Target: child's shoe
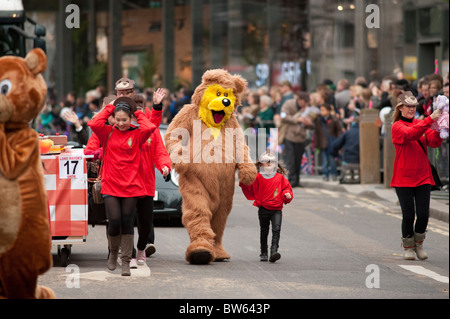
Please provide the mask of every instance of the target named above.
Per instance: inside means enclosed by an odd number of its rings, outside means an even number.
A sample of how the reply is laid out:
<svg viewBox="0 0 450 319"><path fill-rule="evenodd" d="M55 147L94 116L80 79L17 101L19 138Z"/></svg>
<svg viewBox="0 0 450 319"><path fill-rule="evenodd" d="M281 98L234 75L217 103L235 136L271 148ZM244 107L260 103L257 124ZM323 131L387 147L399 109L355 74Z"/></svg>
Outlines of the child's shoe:
<svg viewBox="0 0 450 319"><path fill-rule="evenodd" d="M260 255L260 261L262 262L266 262L268 261L268 257L267 252L262 252Z"/></svg>
<svg viewBox="0 0 450 319"><path fill-rule="evenodd" d="M280 253L278 253L276 248L272 248L271 251L271 255L269 261L273 263L280 259L281 257Z"/></svg>

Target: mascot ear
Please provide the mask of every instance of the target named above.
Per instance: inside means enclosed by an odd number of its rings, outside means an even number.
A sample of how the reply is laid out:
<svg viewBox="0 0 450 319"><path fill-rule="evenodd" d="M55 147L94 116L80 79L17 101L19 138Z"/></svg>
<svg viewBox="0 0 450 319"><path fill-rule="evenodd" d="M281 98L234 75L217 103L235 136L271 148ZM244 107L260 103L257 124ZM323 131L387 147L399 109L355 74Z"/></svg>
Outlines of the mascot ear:
<svg viewBox="0 0 450 319"><path fill-rule="evenodd" d="M207 84L208 85L214 83L222 83L224 78L226 79L226 74L227 76L228 72L222 69L212 69L205 72L202 77L202 82Z"/></svg>
<svg viewBox="0 0 450 319"><path fill-rule="evenodd" d="M29 69L35 76L45 71L47 67L47 59L45 54L43 50L39 48L36 48L31 51L26 55L25 60L26 64Z"/></svg>
<svg viewBox="0 0 450 319"><path fill-rule="evenodd" d="M236 92L237 94L241 94L245 89L246 88L248 83L247 82L244 78L239 75L233 75L233 80L235 84Z"/></svg>

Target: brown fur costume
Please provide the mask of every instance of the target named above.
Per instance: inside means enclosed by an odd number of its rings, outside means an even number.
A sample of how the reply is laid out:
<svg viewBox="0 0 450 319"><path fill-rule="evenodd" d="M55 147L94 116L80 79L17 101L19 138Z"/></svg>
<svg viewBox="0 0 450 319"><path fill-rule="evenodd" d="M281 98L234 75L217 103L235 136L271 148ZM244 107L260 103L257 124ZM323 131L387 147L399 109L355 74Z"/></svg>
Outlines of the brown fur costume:
<svg viewBox="0 0 450 319"><path fill-rule="evenodd" d="M238 169L238 177L241 182L247 185L252 184L257 174L255 166L251 161L248 148L245 142L243 133L234 114L234 107L240 103L240 95L248 83L238 75L231 76L227 71L220 69L206 71L202 78L202 82L195 91L192 97L192 104L185 105L172 121L165 135L166 146L172 160L173 167L179 175L179 189L183 199L182 209L183 213L182 221L190 237L190 243L186 251L186 260L192 264L206 264L212 261L222 261L230 258L229 254L225 251L222 245L222 239L227 219L232 207L235 184L235 173Z"/></svg>
<svg viewBox="0 0 450 319"><path fill-rule="evenodd" d="M33 49L24 59L19 57L7 56L0 58L0 204L0 298L54 298L55 296L51 289L37 285L38 276L48 270L52 265L51 244L46 192L44 183L38 136L28 123L38 115L45 102L47 91L47 86L41 74L47 67L47 59L44 52L40 49Z"/></svg>

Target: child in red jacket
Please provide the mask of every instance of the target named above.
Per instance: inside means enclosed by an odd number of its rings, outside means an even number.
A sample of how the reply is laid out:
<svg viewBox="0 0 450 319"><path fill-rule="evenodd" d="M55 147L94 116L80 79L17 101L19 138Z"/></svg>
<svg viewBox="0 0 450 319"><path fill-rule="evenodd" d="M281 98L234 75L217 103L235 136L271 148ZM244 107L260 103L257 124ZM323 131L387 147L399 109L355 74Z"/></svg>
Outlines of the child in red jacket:
<svg viewBox="0 0 450 319"><path fill-rule="evenodd" d="M261 250L260 261L268 261L268 246L267 242L270 224L272 222L272 235L271 252L269 261L274 262L282 257L278 252L282 218L282 211L283 205L291 202L293 198L293 193L292 188L286 177L286 172L282 166L278 163L276 155L274 153L267 151L260 156L259 162L255 163L259 171L253 184L249 186L239 183L247 199L254 200L254 206L259 207L258 214L260 225L260 246Z"/></svg>

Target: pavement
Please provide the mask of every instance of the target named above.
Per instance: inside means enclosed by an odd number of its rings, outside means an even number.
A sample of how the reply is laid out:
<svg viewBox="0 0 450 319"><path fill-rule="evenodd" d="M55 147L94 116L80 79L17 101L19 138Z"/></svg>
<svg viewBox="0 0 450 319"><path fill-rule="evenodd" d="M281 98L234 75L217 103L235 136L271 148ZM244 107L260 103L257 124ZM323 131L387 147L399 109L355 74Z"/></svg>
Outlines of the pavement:
<svg viewBox="0 0 450 319"><path fill-rule="evenodd" d="M313 188L317 188L350 193L354 195L365 197L373 199L376 198L386 200L399 205L398 198L394 188L387 188L382 184L340 184L339 181L323 181L321 176L317 175L301 175L300 182L303 187ZM430 203L430 217L449 223L449 190L448 189L437 191L432 191Z"/></svg>

